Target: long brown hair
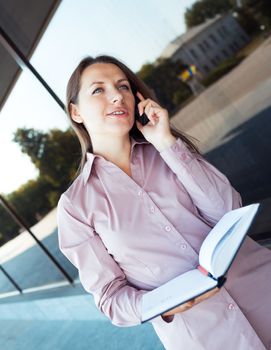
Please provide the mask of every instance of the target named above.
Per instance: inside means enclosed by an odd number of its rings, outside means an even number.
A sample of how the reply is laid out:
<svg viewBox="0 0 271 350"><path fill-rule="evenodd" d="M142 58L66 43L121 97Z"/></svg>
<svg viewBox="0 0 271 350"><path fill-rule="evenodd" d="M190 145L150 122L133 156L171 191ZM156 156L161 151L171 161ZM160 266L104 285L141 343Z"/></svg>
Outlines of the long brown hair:
<svg viewBox="0 0 271 350"><path fill-rule="evenodd" d="M106 55L100 55L96 57L87 56L81 60L69 79L66 90L66 111L71 122L73 128L80 142L82 154L81 157L81 162L77 173L81 172L86 161L86 156L87 152L93 152L92 142L89 134L83 123L77 123L72 119L70 105L71 103L76 105L78 102L78 96L81 86L81 77L85 69L91 65L97 63L109 63L114 64L120 68L126 76L131 86L134 96L137 90L146 98L149 98L158 103L159 103L153 91L134 73L123 63L121 61L114 57ZM189 138L193 137L186 135L185 137L184 133L177 130L172 126L170 126L171 132L173 136L181 138L192 151L199 153L198 149L194 143ZM144 136L138 129L135 122L129 133L132 138L145 140Z"/></svg>

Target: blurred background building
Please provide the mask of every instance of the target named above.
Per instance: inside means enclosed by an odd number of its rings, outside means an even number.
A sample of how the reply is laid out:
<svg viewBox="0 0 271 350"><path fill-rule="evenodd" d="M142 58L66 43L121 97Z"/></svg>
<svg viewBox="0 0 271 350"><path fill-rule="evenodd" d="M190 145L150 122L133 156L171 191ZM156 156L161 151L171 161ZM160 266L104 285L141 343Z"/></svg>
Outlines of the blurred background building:
<svg viewBox="0 0 271 350"><path fill-rule="evenodd" d="M172 41L168 45L162 53L160 58L169 58L174 61L180 60L182 62L186 64L194 64L203 76L207 76L221 62L232 57L241 49L249 43L250 38L231 13L224 15L217 15L213 18L208 20L201 24L193 27Z"/></svg>

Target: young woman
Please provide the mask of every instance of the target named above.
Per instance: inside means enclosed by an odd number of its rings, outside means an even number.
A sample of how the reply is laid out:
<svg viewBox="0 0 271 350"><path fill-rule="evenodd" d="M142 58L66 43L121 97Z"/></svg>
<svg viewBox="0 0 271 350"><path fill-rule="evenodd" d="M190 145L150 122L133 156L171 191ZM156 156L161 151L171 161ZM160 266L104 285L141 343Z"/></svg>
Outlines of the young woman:
<svg viewBox="0 0 271 350"><path fill-rule="evenodd" d="M95 58L87 57L81 61L71 76L67 88L67 111L82 148L82 159L79 175L61 197L58 206L59 245L62 252L78 269L81 282L86 291L93 294L96 305L116 326L133 326L141 323L141 298L144 293L197 266L199 249L208 232L227 211L241 206L240 196L231 185L226 177L203 158L190 140L170 127L167 110L161 107L154 94L125 64L110 56L99 56ZM166 349L213 349L258 350L271 348L270 316L271 312L271 252L247 237L228 273L228 280L222 288L205 294L150 321ZM150 121L144 126L135 119L135 114L144 112Z"/></svg>

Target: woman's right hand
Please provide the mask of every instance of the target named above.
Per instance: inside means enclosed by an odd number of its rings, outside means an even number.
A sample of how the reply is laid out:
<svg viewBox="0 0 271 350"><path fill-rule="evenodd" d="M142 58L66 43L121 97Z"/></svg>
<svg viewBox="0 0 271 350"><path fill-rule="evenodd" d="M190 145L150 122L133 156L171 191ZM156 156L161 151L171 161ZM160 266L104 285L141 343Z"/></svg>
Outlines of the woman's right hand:
<svg viewBox="0 0 271 350"><path fill-rule="evenodd" d="M173 309L172 309L161 315L164 320L167 321L167 320L171 321L173 318L174 314L178 313L183 312L191 308L195 303L195 299L192 299L187 302Z"/></svg>
<svg viewBox="0 0 271 350"><path fill-rule="evenodd" d="M216 288L209 291L201 295L196 298L192 299L185 303L173 309L172 309L161 315L164 320L172 320L173 318L174 317L170 317L177 313L186 311L187 310L188 310L195 305L211 297L217 293L220 290L217 286Z"/></svg>

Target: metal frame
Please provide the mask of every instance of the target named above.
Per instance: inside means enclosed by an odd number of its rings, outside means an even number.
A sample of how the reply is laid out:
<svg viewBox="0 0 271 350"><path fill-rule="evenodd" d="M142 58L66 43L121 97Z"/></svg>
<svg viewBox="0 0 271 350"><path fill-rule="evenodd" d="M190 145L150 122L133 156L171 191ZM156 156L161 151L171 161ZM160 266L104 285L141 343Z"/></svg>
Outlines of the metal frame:
<svg viewBox="0 0 271 350"><path fill-rule="evenodd" d="M65 111L65 107L63 103L55 93L46 82L37 71L31 64L27 58L20 50L8 35L0 25L0 42L10 54L22 70L27 70L40 82L61 108Z"/></svg>
<svg viewBox="0 0 271 350"><path fill-rule="evenodd" d="M27 70L41 83L48 93L52 96L55 101L62 109L65 113L65 107L63 103L55 93L37 71L31 64L28 59L19 49L1 26L0 28L0 42L10 54L17 63L22 70ZM44 245L34 234L27 225L22 218L3 196L0 195L0 201L3 205L6 210L19 225L30 234L43 251L53 263L57 269L58 269L68 282L69 284L73 285L73 279L58 262L54 257ZM0 269L5 275L20 294L24 292L20 287L13 279L4 269L0 264ZM31 289L39 289L44 287L37 287Z"/></svg>

